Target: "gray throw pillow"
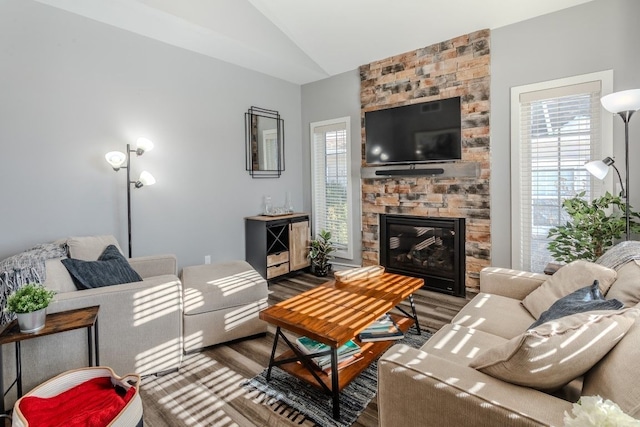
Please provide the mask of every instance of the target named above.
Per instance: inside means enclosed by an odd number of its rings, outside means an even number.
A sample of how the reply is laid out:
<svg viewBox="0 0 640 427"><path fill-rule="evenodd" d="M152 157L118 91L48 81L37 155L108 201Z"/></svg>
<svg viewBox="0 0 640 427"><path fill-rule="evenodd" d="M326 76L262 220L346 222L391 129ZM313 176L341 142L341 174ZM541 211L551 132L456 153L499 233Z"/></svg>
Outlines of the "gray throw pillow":
<svg viewBox="0 0 640 427"><path fill-rule="evenodd" d="M61 261L71 275L75 284L78 289L88 289L133 282L141 281L142 279L120 252L117 247L113 245L109 245L105 249L97 261L86 261L69 258Z"/></svg>
<svg viewBox="0 0 640 427"><path fill-rule="evenodd" d="M600 289L598 280L594 280L593 284L579 289L561 298L551 305L549 309L541 314L538 320L531 325L528 329L532 329L546 322L570 315L595 310L617 310L623 308L623 303L615 299L605 300Z"/></svg>

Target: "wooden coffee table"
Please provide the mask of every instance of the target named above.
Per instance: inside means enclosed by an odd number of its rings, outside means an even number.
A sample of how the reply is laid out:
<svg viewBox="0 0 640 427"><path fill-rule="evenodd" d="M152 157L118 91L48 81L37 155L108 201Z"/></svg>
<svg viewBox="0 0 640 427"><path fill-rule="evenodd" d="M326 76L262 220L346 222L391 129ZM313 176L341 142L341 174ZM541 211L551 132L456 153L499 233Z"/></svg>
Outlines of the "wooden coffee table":
<svg viewBox="0 0 640 427"><path fill-rule="evenodd" d="M357 335L380 316L395 308L401 311L405 316L391 314L401 330L405 333L414 322L419 335L420 331L412 294L423 286L425 280L396 274L385 273L380 276L356 281L345 284L339 282L331 281L267 308L260 312L259 318L277 327L266 378L269 382L272 367L276 366L304 381L321 388L333 397L333 415L336 420L340 418L339 392L395 342L383 341L362 343L357 340ZM331 350L306 356L282 333L281 329L306 336L329 346ZM361 347L360 360L339 370L337 369L337 349L353 338ZM331 354L331 371L328 375L314 367L309 357ZM276 357L276 347L281 337L290 349ZM397 305L408 298L411 306L411 314Z"/></svg>

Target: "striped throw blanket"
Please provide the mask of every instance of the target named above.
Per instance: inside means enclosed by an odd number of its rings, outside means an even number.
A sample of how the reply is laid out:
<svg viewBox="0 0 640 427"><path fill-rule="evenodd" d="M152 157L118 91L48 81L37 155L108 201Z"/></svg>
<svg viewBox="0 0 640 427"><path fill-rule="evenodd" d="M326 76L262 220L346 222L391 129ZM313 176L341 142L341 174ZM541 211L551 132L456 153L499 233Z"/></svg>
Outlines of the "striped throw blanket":
<svg viewBox="0 0 640 427"><path fill-rule="evenodd" d="M615 245L607 251L595 261L595 263L617 270L629 261L640 259L640 241L625 241Z"/></svg>
<svg viewBox="0 0 640 427"><path fill-rule="evenodd" d="M0 326L3 326L11 321L14 317L14 315L5 311L8 296L23 285L29 283L44 283L46 276L45 262L47 259L67 257L66 244L46 243L35 246L28 250L8 258L4 260L0 261L0 309L2 310L0 314Z"/></svg>

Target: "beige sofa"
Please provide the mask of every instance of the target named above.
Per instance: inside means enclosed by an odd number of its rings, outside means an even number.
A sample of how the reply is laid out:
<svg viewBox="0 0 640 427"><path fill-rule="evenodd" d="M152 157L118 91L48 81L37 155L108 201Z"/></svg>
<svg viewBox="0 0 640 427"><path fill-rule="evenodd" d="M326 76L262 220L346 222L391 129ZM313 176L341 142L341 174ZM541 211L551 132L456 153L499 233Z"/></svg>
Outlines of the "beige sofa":
<svg viewBox="0 0 640 427"><path fill-rule="evenodd" d="M571 413L572 405L581 395L598 395L616 402L627 414L640 419L640 372L635 367L640 359L640 323L637 316L637 305L640 300L640 262L631 259L600 278L600 288L607 299L617 298L629 309L601 312L594 317L592 312L565 317L563 322L589 317L600 320L584 327L563 329L559 320L541 325L542 330L552 323L559 331L557 336L567 333L575 335L550 349L547 353L525 358L521 366L509 366L517 352L503 350L499 362L490 368L478 367L478 361L497 348L512 346L524 336L535 339L533 332L525 332L536 318L529 309L537 314L542 307L532 308L531 302L545 292L559 292L564 283L572 281L589 285L593 272L578 278L584 269L561 268L554 276L550 276L500 268L485 268L480 274L480 293L467 304L451 322L432 336L421 349L396 344L382 356L378 364L379 382L378 406L380 426L418 425L451 426L562 426L565 411ZM620 328L611 339L612 350L598 348L602 334L587 340L580 348L559 361L553 359L580 333L585 337L604 320L610 321L609 328ZM586 371L564 387L549 389L519 384L523 375L533 381L576 375L574 369ZM542 359L542 366L529 370L525 364ZM541 339L528 350L534 351ZM553 340L553 333L544 339Z"/></svg>
<svg viewBox="0 0 640 427"><path fill-rule="evenodd" d="M120 375L134 372L143 375L158 373L178 369L182 359L182 287L177 275L177 261L174 255L157 255L129 259L130 264L143 279L142 281L84 290L77 290L67 270L61 262L61 258L47 260L45 286L58 292L48 309L50 313L96 305L100 306L98 318L100 364L111 368ZM86 328L32 339L22 343L23 388L25 392L47 379L67 370L88 365ZM91 236L66 239L60 242L67 243L72 259L96 260L108 244L118 244L112 236ZM9 386L15 375L14 345L4 345L3 350L3 366L5 389ZM7 405L15 399L15 386L7 399Z"/></svg>

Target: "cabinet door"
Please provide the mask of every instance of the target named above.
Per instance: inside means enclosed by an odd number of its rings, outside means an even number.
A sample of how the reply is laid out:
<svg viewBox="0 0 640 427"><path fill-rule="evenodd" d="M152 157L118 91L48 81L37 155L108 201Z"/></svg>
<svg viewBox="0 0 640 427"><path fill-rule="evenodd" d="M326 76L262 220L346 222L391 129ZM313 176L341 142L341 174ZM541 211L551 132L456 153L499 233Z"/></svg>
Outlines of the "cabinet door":
<svg viewBox="0 0 640 427"><path fill-rule="evenodd" d="M289 236L289 251L290 271L298 270L306 267L310 265L310 261L308 257L310 240L310 235L309 220L290 223Z"/></svg>

